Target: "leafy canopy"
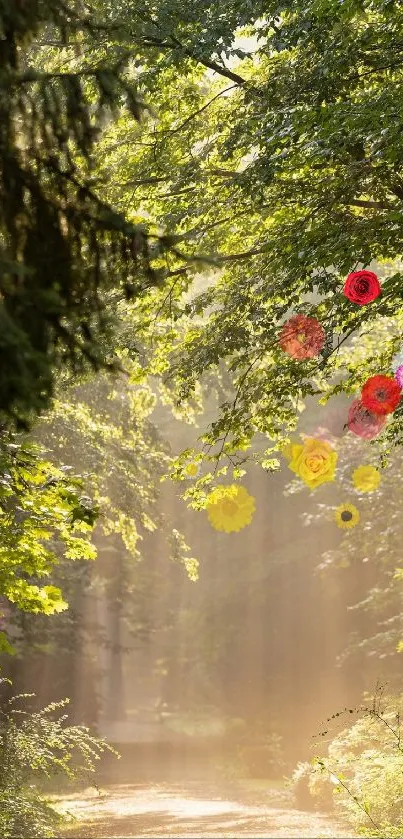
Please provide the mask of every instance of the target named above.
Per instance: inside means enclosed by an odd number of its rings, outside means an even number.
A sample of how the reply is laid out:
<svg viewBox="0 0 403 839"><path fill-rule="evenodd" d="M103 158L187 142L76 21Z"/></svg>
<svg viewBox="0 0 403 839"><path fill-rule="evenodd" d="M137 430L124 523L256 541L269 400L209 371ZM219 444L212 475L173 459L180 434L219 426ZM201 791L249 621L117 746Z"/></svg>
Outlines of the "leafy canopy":
<svg viewBox="0 0 403 839"><path fill-rule="evenodd" d="M163 228L177 231L177 250L208 254L211 272L200 293L197 284L189 297L189 271L174 263L169 291L157 289L131 311L137 339L145 344L145 369L163 376L176 402L190 398L208 371L230 370L232 393L222 405L219 416L204 437L204 453L236 467L257 431L271 441L258 460L268 469L278 466L274 452L295 428L301 401L311 396L329 397L336 392L356 393L369 374L390 372L390 359L400 343L399 331L384 332L382 346L360 356L359 365L341 359L340 348L352 334L360 335L402 314L401 269L403 184L400 173L402 157L402 9L399 3L377 0L337 3L330 0L265 4L264 9L231 2L212 27L207 25L217 11L215 2L150 5L117 7L116 16L130 33L139 91L153 99L155 114L131 129L124 114L109 127L101 143L100 174L109 183L108 196L125 209L136 196L146 217L158 218ZM301 363L286 356L277 345L279 328L293 310L317 317L326 329L327 343L322 357ZM384 264L382 297L368 306L357 307L341 294L346 273L377 260ZM388 429L392 445L401 438L403 407L398 408Z"/></svg>

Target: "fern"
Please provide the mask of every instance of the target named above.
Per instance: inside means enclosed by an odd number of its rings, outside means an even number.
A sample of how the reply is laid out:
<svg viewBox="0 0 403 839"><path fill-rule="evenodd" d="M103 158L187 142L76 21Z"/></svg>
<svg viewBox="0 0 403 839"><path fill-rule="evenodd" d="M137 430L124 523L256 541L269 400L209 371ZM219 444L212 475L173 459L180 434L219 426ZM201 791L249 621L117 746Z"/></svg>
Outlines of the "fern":
<svg viewBox="0 0 403 839"><path fill-rule="evenodd" d="M0 835L5 839L40 839L55 836L55 829L63 819L46 798L44 787L46 780L57 775L61 775L71 780L95 771L96 764L106 750L117 755L114 749L83 726L68 726L68 715L60 713L68 704L68 699L50 704L36 713L20 706L25 704L33 694L21 694L8 700L0 710ZM8 681L0 678L0 684Z"/></svg>

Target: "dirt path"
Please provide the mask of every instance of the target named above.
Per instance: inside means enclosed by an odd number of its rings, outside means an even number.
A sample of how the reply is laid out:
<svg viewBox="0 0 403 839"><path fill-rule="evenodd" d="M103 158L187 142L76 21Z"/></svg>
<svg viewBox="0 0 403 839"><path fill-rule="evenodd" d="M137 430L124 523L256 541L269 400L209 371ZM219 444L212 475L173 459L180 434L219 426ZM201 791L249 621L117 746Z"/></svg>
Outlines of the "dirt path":
<svg viewBox="0 0 403 839"><path fill-rule="evenodd" d="M314 839L325 837L353 837L353 832L324 814L301 811L292 808L287 792L282 790L263 789L258 792L249 790L244 784L234 784L221 790L211 784L191 784L117 785L106 787L99 793L93 789L87 790L83 793L59 798L58 809L71 813L78 820L65 836L72 839L108 839L113 836L128 839L144 837L175 837L208 839L215 837L234 839L238 837L250 837Z"/></svg>

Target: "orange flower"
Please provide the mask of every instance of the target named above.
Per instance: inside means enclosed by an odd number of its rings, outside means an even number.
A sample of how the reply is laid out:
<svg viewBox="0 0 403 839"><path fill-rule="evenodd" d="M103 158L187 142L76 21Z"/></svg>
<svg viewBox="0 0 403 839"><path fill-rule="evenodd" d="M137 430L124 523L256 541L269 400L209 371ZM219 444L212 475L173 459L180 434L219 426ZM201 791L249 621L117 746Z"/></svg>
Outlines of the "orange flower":
<svg viewBox="0 0 403 839"><path fill-rule="evenodd" d="M289 319L283 326L279 338L279 343L284 352L298 360L302 360L315 357L320 353L323 348L325 341L325 331L317 319L300 314L298 314Z"/></svg>

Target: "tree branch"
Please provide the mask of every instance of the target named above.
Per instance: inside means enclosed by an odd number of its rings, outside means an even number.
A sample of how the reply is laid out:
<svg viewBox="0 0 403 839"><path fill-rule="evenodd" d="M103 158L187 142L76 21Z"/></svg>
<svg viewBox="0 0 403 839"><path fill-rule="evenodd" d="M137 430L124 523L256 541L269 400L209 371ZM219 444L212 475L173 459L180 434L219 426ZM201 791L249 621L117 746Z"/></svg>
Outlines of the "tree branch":
<svg viewBox="0 0 403 839"><path fill-rule="evenodd" d="M171 181L171 176L160 176L162 177L154 176L150 176L152 177L141 179L136 179L125 182L121 185L122 188L129 187L135 187L139 186L156 184L158 183Z"/></svg>
<svg viewBox="0 0 403 839"><path fill-rule="evenodd" d="M227 92L234 89L239 85L235 84L226 88L215 95L215 96L199 109L186 118L180 125L173 129L169 129L167 133L174 134L180 131L190 122L197 116L209 107L214 101Z"/></svg>
<svg viewBox="0 0 403 839"><path fill-rule="evenodd" d="M200 56L195 56L190 50L185 48L184 51L187 56L201 64L207 68L212 70L218 74L234 82L238 86L243 86L247 84L247 80L238 74L210 60L201 58Z"/></svg>
<svg viewBox="0 0 403 839"><path fill-rule="evenodd" d="M223 66L209 59L194 54L191 49L184 46L174 35L170 35L171 43L160 38L149 36L142 42L143 46L157 47L161 49L165 49L169 48L182 50L184 54L193 60L212 70L218 74L234 82L238 87L247 84L247 80L238 74Z"/></svg>
<svg viewBox="0 0 403 839"><path fill-rule="evenodd" d="M245 79L237 73L234 73L226 67L221 67L221 65L209 60L206 58L201 58L195 55L189 50L185 48L185 53L192 59L210 70L212 70L220 76L224 76L224 78L229 79L237 85L241 87L247 83L246 79Z"/></svg>

